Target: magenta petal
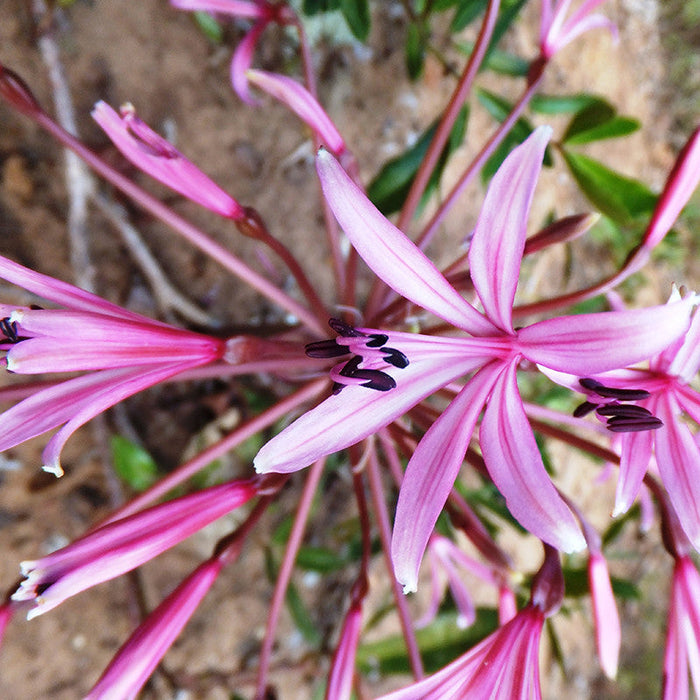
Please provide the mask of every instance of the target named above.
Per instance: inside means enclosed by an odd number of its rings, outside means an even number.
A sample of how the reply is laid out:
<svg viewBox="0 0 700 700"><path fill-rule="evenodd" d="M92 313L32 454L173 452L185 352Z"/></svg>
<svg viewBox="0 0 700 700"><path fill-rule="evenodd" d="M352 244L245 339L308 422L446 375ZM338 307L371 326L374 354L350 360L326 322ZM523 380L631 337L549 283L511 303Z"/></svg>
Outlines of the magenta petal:
<svg viewBox="0 0 700 700"><path fill-rule="evenodd" d="M211 560L201 565L191 574L148 616L119 650L85 700L104 700L108 698L135 698L162 658L178 636L217 577L223 565L219 560Z"/></svg>
<svg viewBox="0 0 700 700"><path fill-rule="evenodd" d="M700 369L700 312L696 309L690 327L682 343L676 352L668 368L668 374L677 376L684 383L690 382Z"/></svg>
<svg viewBox="0 0 700 700"><path fill-rule="evenodd" d="M571 552L583 549L586 543L574 517L558 493L545 469L530 426L526 418L516 382L516 366L512 363L496 384L484 414L480 432L480 443L487 468L496 486L505 498L508 508L517 521L536 536L562 551Z"/></svg>
<svg viewBox="0 0 700 700"><path fill-rule="evenodd" d="M679 411L669 396L665 395L658 403L657 415L664 423L663 427L655 431L655 444L657 461L660 475L676 513L687 536L696 548L700 548L700 481L697 476L700 471L700 448L694 439L688 427L680 418Z"/></svg>
<svg viewBox="0 0 700 700"><path fill-rule="evenodd" d="M230 15L242 18L258 19L267 17L270 13L270 11L266 4L252 0L170 0L170 4L177 9L195 11L203 11L212 12Z"/></svg>
<svg viewBox="0 0 700 700"><path fill-rule="evenodd" d="M427 544L439 515L454 484L479 415L491 389L499 374L503 369L501 363L492 363L478 372L460 392L422 438L408 464L401 487L397 506L393 532L391 551L396 578L403 586L406 593L416 590L419 569Z"/></svg>
<svg viewBox="0 0 700 700"><path fill-rule="evenodd" d="M452 324L474 335L486 335L493 334L495 327L456 291L433 264L402 232L386 219L352 180L329 152L322 149L317 157L317 168L325 197L340 225L363 260L379 277L401 295Z"/></svg>
<svg viewBox="0 0 700 700"><path fill-rule="evenodd" d="M476 226L469 250L469 260L471 277L487 316L497 327L508 333L512 333L512 310L525 243L527 219L546 147L553 131L548 127L540 127L522 144L512 151L495 174L488 189Z"/></svg>
<svg viewBox="0 0 700 700"><path fill-rule="evenodd" d="M556 370L580 376L586 376L628 366L655 355L684 334L688 329L692 299L643 309L586 314L556 318L539 322L518 331L518 346L523 355L534 362Z"/></svg>
<svg viewBox="0 0 700 700"><path fill-rule="evenodd" d="M484 358L462 358L457 354L451 358L446 356L413 361L404 369L387 369L386 373L394 377L397 383L396 388L382 392L359 386L348 386L306 413L263 446L254 460L255 469L260 473L273 472L285 473L296 471L309 465L321 457L343 449L365 438L404 413L420 401L451 381L484 363Z"/></svg>

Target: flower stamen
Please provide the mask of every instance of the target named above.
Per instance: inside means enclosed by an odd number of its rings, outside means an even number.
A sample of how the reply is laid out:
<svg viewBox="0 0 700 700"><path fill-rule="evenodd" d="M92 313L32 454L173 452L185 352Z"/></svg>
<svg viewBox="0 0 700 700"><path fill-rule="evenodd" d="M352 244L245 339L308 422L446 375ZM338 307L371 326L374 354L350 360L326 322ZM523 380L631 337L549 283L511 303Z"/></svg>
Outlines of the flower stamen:
<svg viewBox="0 0 700 700"><path fill-rule="evenodd" d="M605 419L607 429L615 433L655 430L663 426L663 422L651 413L647 408L641 406L619 403L623 401L635 401L647 399L651 396L648 391L640 389L625 389L606 386L593 378L581 378L578 383L589 393L589 399L599 398L603 400L588 400L579 405L573 412L574 417L582 417L594 411L600 417Z"/></svg>

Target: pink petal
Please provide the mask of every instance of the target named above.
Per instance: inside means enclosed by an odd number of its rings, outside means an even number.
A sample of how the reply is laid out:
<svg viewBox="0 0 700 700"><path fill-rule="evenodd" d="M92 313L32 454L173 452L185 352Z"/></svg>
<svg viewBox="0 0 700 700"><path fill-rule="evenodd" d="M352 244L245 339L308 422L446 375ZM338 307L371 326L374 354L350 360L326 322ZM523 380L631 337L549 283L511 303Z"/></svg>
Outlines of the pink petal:
<svg viewBox="0 0 700 700"><path fill-rule="evenodd" d="M511 513L520 524L536 536L560 550L566 552L579 551L585 547L585 540L573 515L559 495L545 469L530 426L525 415L521 399L517 388L515 363L511 363L494 387L483 417L480 433L480 443L487 468L496 486L503 496Z"/></svg>
<svg viewBox="0 0 700 700"><path fill-rule="evenodd" d="M0 256L0 278L54 303L72 309L91 312L121 318L143 321L145 317L122 308L75 286L29 269L4 257Z"/></svg>
<svg viewBox="0 0 700 700"><path fill-rule="evenodd" d="M192 362L177 362L157 366L153 368L138 367L118 376L112 375L112 381L108 381L88 396L83 395L83 401L79 402L74 399L73 408L70 419L48 442L42 454L44 470L58 475L62 473L59 457L64 445L72 434L80 427L93 418L126 398L147 388L164 381L192 367ZM111 371L104 369L104 374Z"/></svg>
<svg viewBox="0 0 700 700"><path fill-rule="evenodd" d="M84 700L119 700L135 698L158 664L180 633L216 579L222 567L221 561L211 560L201 565L191 574L150 614L119 650L88 695Z"/></svg>
<svg viewBox="0 0 700 700"><path fill-rule="evenodd" d="M675 511L686 534L696 548L700 548L700 481L697 476L700 471L700 448L694 440L689 428L684 423L671 397L664 395L658 403L657 415L664 423L663 427L655 431L655 442L657 462L660 475Z"/></svg>
<svg viewBox="0 0 700 700"><path fill-rule="evenodd" d="M650 249L656 246L663 238L670 229L700 181L700 126L693 133L680 153L668 178L655 209L644 238L643 245Z"/></svg>
<svg viewBox="0 0 700 700"><path fill-rule="evenodd" d="M648 308L625 311L616 311L561 317L539 322L518 331L519 348L523 355L532 361L552 369L580 376L586 376L610 370L622 368L653 356L687 332L692 299Z"/></svg>
<svg viewBox="0 0 700 700"><path fill-rule="evenodd" d="M340 225L363 260L379 277L401 295L452 324L474 335L488 335L494 332L494 326L458 294L434 265L407 237L381 214L328 151L322 149L317 156L317 168L325 197Z"/></svg>
<svg viewBox="0 0 700 700"><path fill-rule="evenodd" d="M690 327L684 339L682 344L678 349L668 368L668 373L676 376L684 383L688 383L693 379L700 369L700 312L696 309Z"/></svg>
<svg viewBox="0 0 700 700"><path fill-rule="evenodd" d="M402 370L391 368L385 371L397 381L397 387L385 393L359 386L349 386L305 413L263 447L254 459L255 470L261 473L272 472L286 473L296 471L307 466L323 456L336 452L360 441L403 414L420 401L454 379L473 370L484 362L484 358L462 357L456 354L450 359L445 356L416 360L412 358L409 366Z"/></svg>
<svg viewBox="0 0 700 700"><path fill-rule="evenodd" d="M290 109L316 133L324 146L336 155L341 154L346 149L345 142L332 121L313 95L303 86L291 78L278 74L257 70L249 69L246 74L248 81L283 103Z"/></svg>
<svg viewBox="0 0 700 700"><path fill-rule="evenodd" d="M337 648L335 652L326 690L326 698L330 700L349 700L353 695L353 688L355 673L355 664L357 648L361 631L362 611L361 603L357 602L352 604L346 615Z"/></svg>
<svg viewBox="0 0 700 700"><path fill-rule="evenodd" d="M394 525L391 550L396 578L403 586L406 593L416 591L418 572L427 544L439 515L453 486L482 408L496 380L503 369L501 363L492 363L478 372L460 392L422 438L408 464L400 490Z"/></svg>
<svg viewBox="0 0 700 700"><path fill-rule="evenodd" d="M617 673L619 653L621 641L621 630L619 616L613 593L606 561L600 553L591 553L588 568L589 585L593 607L598 655L602 669L608 678L614 679Z"/></svg>
<svg viewBox="0 0 700 700"><path fill-rule="evenodd" d="M641 431L630 433L622 434L622 448L618 480L616 489L615 502L612 516L616 517L626 512L632 505L638 494L651 459L655 431ZM646 407L655 414L655 408L651 404Z"/></svg>
<svg viewBox="0 0 700 700"><path fill-rule="evenodd" d="M91 115L114 144L125 157L138 168L160 182L198 204L227 218L238 219L246 216L242 206L216 184L172 145L139 119L131 106L122 107L120 115L107 104L101 101L95 105Z"/></svg>
<svg viewBox="0 0 700 700"><path fill-rule="evenodd" d="M525 243L527 220L545 149L552 133L551 127L539 127L528 139L509 154L491 181L476 226L469 250L470 273L475 287L488 318L499 328L507 333L512 333L512 310Z"/></svg>
<svg viewBox="0 0 700 700"><path fill-rule="evenodd" d="M233 53L230 71L231 82L234 90L238 95L242 101L252 106L259 106L259 101L252 96L249 90L247 72L251 66L257 41L268 23L267 19L261 19L250 30L239 44Z"/></svg>
<svg viewBox="0 0 700 700"><path fill-rule="evenodd" d="M270 10L265 3L241 0L170 0L170 4L177 9L193 11L203 11L212 12L229 15L242 18L259 19L269 16Z"/></svg>

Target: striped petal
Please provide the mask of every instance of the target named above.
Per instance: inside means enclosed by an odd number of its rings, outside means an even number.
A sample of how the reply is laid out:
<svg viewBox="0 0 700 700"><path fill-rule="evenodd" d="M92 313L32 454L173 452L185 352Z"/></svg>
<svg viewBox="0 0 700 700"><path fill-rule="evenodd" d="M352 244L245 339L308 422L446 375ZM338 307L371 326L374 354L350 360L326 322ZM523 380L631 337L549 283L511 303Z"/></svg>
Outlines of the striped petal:
<svg viewBox="0 0 700 700"><path fill-rule="evenodd" d="M340 225L363 260L379 277L401 295L452 324L474 335L484 335L493 334L496 328L455 290L428 258L396 227L386 219L352 180L329 152L322 149L317 156L317 168L325 197Z"/></svg>

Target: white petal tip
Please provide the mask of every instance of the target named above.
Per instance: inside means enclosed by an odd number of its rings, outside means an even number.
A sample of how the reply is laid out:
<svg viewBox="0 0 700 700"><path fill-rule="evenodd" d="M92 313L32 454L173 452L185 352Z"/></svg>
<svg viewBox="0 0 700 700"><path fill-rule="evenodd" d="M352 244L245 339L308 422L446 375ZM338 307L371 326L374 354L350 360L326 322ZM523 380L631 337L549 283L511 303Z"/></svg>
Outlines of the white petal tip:
<svg viewBox="0 0 700 700"><path fill-rule="evenodd" d="M57 464L48 464L42 465L42 470L53 475L58 478L62 477L65 473L63 469L60 464L56 463Z"/></svg>
<svg viewBox="0 0 700 700"><path fill-rule="evenodd" d="M417 590L417 580L412 580L406 583L403 583L403 592L405 596L411 593L415 593Z"/></svg>

